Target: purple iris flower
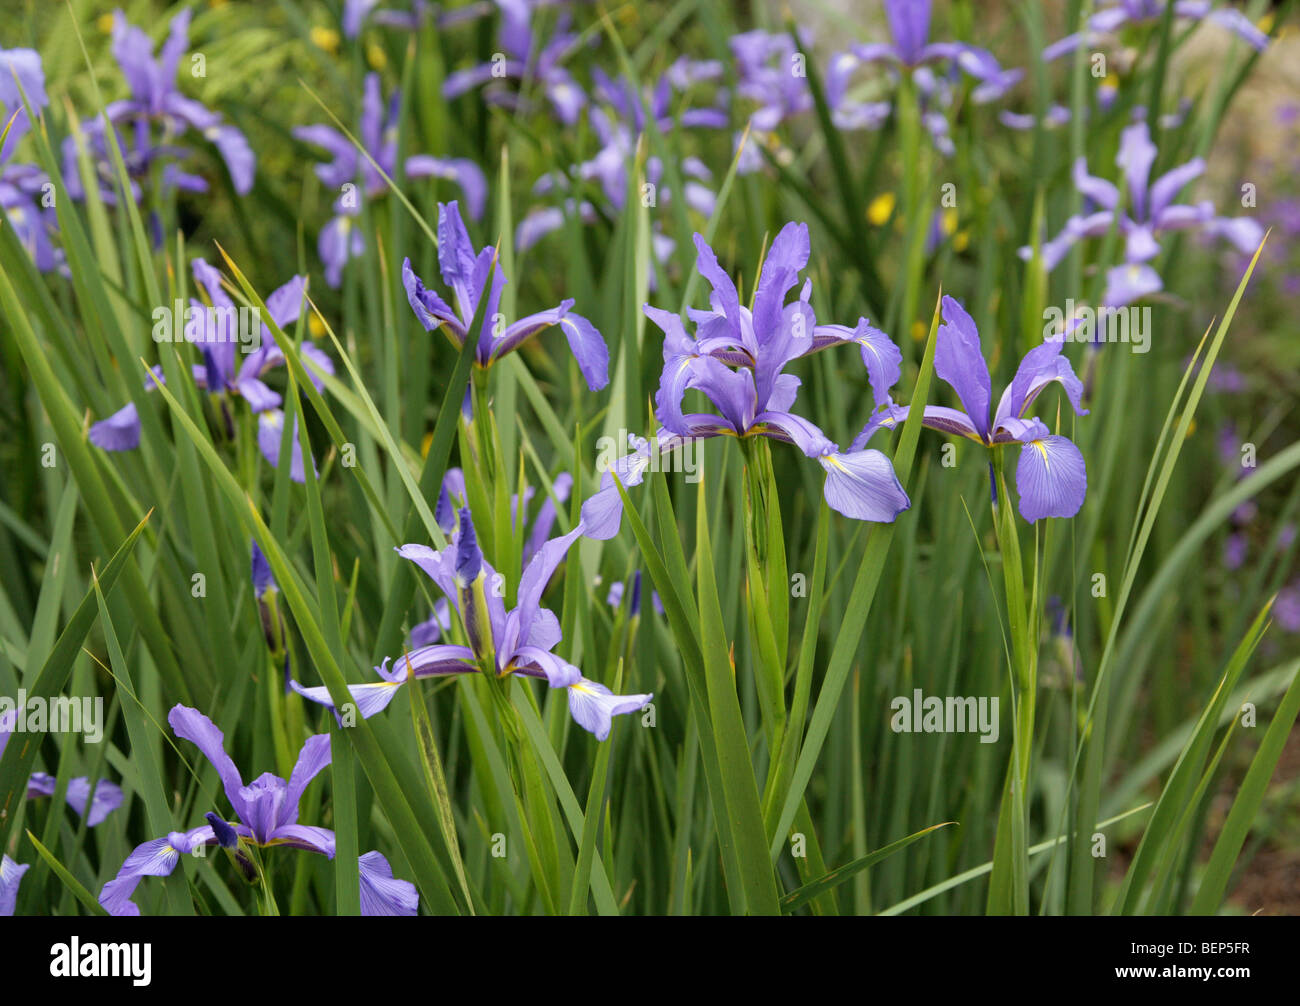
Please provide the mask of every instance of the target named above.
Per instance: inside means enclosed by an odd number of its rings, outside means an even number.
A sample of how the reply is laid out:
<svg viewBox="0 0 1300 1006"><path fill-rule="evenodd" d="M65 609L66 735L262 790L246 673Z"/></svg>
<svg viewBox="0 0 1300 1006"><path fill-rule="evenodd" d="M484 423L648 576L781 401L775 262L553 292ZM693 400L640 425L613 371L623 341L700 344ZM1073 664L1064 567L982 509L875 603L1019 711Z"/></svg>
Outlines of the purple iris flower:
<svg viewBox="0 0 1300 1006"><path fill-rule="evenodd" d="M750 141L741 152L737 165L737 173L747 174L760 169L764 163L760 146L776 147L778 142L774 131L781 122L801 115L815 106L805 75L796 72L796 60L804 58L788 34L756 29L732 36L729 42L737 78L737 95L756 106L749 118Z"/></svg>
<svg viewBox="0 0 1300 1006"><path fill-rule="evenodd" d="M562 639L558 617L540 604L543 592L571 546L585 531L581 523L566 535L547 541L525 568L519 582L516 608L505 611L501 578L481 554L469 509L463 507L448 546L439 552L420 544L406 544L397 549L399 555L415 563L437 584L458 615L470 645L446 644L425 645L401 656L390 671L390 657L375 669L382 681L348 687L358 710L365 719L385 709L401 686L410 679L490 671L498 677L514 674L546 680L550 687L567 689L570 711L575 721L602 741L608 737L613 716L638 711L652 699L652 694L614 695L606 686L584 677L579 669L551 652ZM306 688L295 684L293 688L307 699L334 708L326 687Z"/></svg>
<svg viewBox="0 0 1300 1006"><path fill-rule="evenodd" d="M559 306L521 318L497 332L500 295L507 280L499 267L494 271L491 291L485 291L488 273L496 259L496 248L487 245L476 253L455 201L439 205L438 230L438 258L442 280L452 290L456 304L455 312L414 273L409 258L403 261L402 278L410 306L427 332L441 328L457 349L463 345L482 296L487 295L486 313L477 348L476 363L484 369L548 327L561 326L590 390L599 391L608 384L608 351L600 332L585 318L570 311L575 301L566 298Z"/></svg>
<svg viewBox="0 0 1300 1006"><path fill-rule="evenodd" d="M1126 26L1152 25L1161 21L1165 15L1166 0L1100 0L1101 9L1091 16L1084 31L1069 35L1043 49L1043 59L1049 62L1082 47L1098 45L1101 36L1114 33ZM1215 8L1209 0L1175 0L1173 6L1175 18L1195 22L1208 21L1233 32L1257 50L1261 51L1268 46L1268 35L1255 26L1242 12L1230 7Z"/></svg>
<svg viewBox="0 0 1300 1006"><path fill-rule="evenodd" d="M62 263L62 252L53 245L51 235L57 231L57 216L50 199L46 198L50 191L47 175L34 165L10 163L18 144L32 126L23 99L36 111L48 105L42 62L39 55L32 49L0 50L0 128L12 121L0 152L0 205L16 235L41 271L48 272Z"/></svg>
<svg viewBox="0 0 1300 1006"><path fill-rule="evenodd" d="M1244 254L1253 254L1263 236L1262 227L1253 218L1219 218L1209 200L1193 205L1174 203L1177 194L1204 171L1205 162L1197 157L1151 181L1150 172L1158 154L1145 120L1124 128L1116 163L1122 171L1128 199L1118 225L1125 242L1125 264L1108 270L1104 306L1124 306L1163 288L1162 279L1148 263L1161 251L1157 238L1166 232L1196 229L1225 238ZM1060 234L1042 245L1041 253L1045 267L1052 270L1079 239L1105 235L1113 224L1120 200L1120 191L1113 183L1087 175L1086 161L1081 157L1073 167L1075 185L1095 208L1084 215L1070 217ZM1034 252L1028 245L1018 252L1027 261Z"/></svg>
<svg viewBox="0 0 1300 1006"><path fill-rule="evenodd" d="M168 36L155 56L153 43L144 31L129 24L120 10L113 15L112 52L129 86L132 97L109 104L104 114L117 133L136 199L140 198L137 182L147 176L154 161L188 156L189 151L172 143L173 139L193 129L214 145L228 168L235 191L242 196L252 189L256 159L243 133L198 101L185 97L176 87L177 70L188 48L188 30L193 12L185 8L172 19ZM102 117L82 125L95 162L104 202L114 204L116 175L108 150ZM69 194L76 200L85 196L77 161L77 139L69 136L64 145L64 176ZM173 160L164 167L162 185L200 193L208 190L206 179L181 170ZM155 143L155 126L160 137Z"/></svg>
<svg viewBox="0 0 1300 1006"><path fill-rule="evenodd" d="M87 826L95 827L122 804L124 797L120 787L106 779L96 781L93 792L88 778L83 776L70 779L66 791L66 802L81 817L86 818ZM57 780L55 776L42 772L34 772L29 778L26 790L26 798L33 799L53 796L57 788ZM0 758L4 752L18 720L19 710L11 710L0 717Z"/></svg>
<svg viewBox="0 0 1300 1006"><path fill-rule="evenodd" d="M328 188L343 190L334 205L335 216L322 230L317 243L329 286L338 287L346 261L364 253L364 240L354 221L361 211L361 197L372 200L384 194L388 186L382 175L395 176L397 165L401 94L395 90L384 107L379 74L371 73L366 76L360 124L360 141L370 158L363 156L346 136L328 125L297 127L292 132L297 139L321 147L333 156L331 162L315 166L316 174ZM472 219L481 218L487 198L487 181L478 164L466 158L440 158L422 154L408 157L402 162L407 179L434 177L454 181L461 187Z"/></svg>
<svg viewBox="0 0 1300 1006"><path fill-rule="evenodd" d="M631 165L648 118L653 119L659 132L666 135L681 127L722 128L727 125L726 113L712 107L681 109L676 120L672 111L673 74L666 74L641 98L626 78L612 79L598 68L593 68L594 94L599 104L593 103L587 116L601 148L593 158L573 166L568 173L552 172L539 179L533 190L535 195L572 192L573 180L597 183L605 199L605 216L618 217L625 207ZM576 213L585 224L599 221L602 215L589 200L579 203L568 195L563 208L544 207L531 210L517 226L515 243L518 251L525 251L547 234L563 226L566 217ZM716 207L716 195L710 186L712 173L699 157L687 156L678 164L686 205L708 219ZM661 158L652 155L645 162L645 181L655 186L657 204L670 205L675 194L663 184L665 171ZM662 234L658 220L653 222L652 249L659 263L666 262L675 249L675 241ZM649 276L652 289L656 279L652 267Z"/></svg>
<svg viewBox="0 0 1300 1006"><path fill-rule="evenodd" d="M85 819L88 827L95 827L122 804L124 796L120 787L105 779L97 780L92 791L88 776L70 778L66 791L66 802L81 817ZM13 916L19 884L29 865L17 863L5 854L0 859L0 917ZM53 796L58 788L55 776L35 771L29 778L25 795L29 799ZM1 759L18 719L19 710L11 710L0 717L0 757Z"/></svg>
<svg viewBox="0 0 1300 1006"><path fill-rule="evenodd" d="M279 407L283 398L261 380L272 369L286 362L268 326L259 322L260 333L240 331L241 313L224 289L220 273L200 258L191 263L196 281L207 294L210 304L192 297L183 332L184 340L200 346L204 363L192 365L192 374L196 385L214 397L229 436L233 436L233 419L227 406L231 397L242 397L258 417L258 444L263 454L273 467L278 465L284 414ZM89 440L106 451L134 450L139 444L141 426L136 406L133 402L90 427ZM272 319L282 329L299 319L306 287L306 278L298 275L266 297L266 308ZM334 374L332 360L322 351L305 340L299 348L317 390L323 388L322 374ZM295 428L292 444L291 479L301 483L305 476L301 445ZM149 392L165 381L160 365L153 368L144 388ZM236 347L243 347L242 361L237 357ZM172 338L178 341L183 333L176 332Z"/></svg>
<svg viewBox="0 0 1300 1006"><path fill-rule="evenodd" d="M1087 480L1085 462L1077 447L1065 436L1053 435L1037 417L1025 418L1030 406L1050 383L1060 383L1077 415L1087 415L1080 403L1083 389L1067 358L1062 355L1063 340L1047 341L1025 354L1010 385L1005 390L990 421L991 379L974 322L959 302L946 295L941 306L944 322L938 330L934 372L956 392L965 411L941 406L925 406L922 424L940 432L966 437L989 448L1018 443L1023 444L1016 472L1020 514L1031 523L1045 517L1071 517L1079 511L1086 494ZM894 405L888 399L853 442L852 449L862 448L880 428L892 429L906 420L910 407Z"/></svg>
<svg viewBox="0 0 1300 1006"><path fill-rule="evenodd" d="M697 328L694 339L687 335L680 316L646 305L644 311L664 332L664 367L656 400L656 414L668 434L686 441L723 435L739 437L762 436L794 445L825 468L824 497L834 510L856 519L891 522L911 504L886 456L875 450L843 452L812 423L791 412L800 380L781 371L791 360L828 346L856 340L870 369L899 366L896 346L888 362L879 352L877 337L884 337L863 321L857 331L838 326L818 326L808 299L812 287L807 282L799 299L787 305L784 300L811 256L807 224L790 223L776 236L760 274L751 311L740 305L736 287L700 234L696 234L697 270L712 284L711 311L688 311ZM683 395L692 388L702 391L717 409L717 413L682 413ZM604 530L609 522L593 513L592 524Z"/></svg>
<svg viewBox="0 0 1300 1006"><path fill-rule="evenodd" d="M484 92L484 101L513 110L521 110L520 92L535 86L547 97L559 121L566 126L575 126L588 99L585 93L562 64L580 43L580 35L570 31L571 17L567 10L560 12L550 39L539 46L533 32L532 12L544 6L560 6L556 2L542 3L525 0L495 0L501 15L494 58L489 62L451 73L444 82L442 91L444 98L451 100L483 85L489 85ZM519 82L519 90L509 90L499 81L512 80ZM489 5L481 5L481 9L490 10Z"/></svg>
<svg viewBox="0 0 1300 1006"><path fill-rule="evenodd" d="M127 858L116 877L104 886L98 901L112 916L140 915L139 907L130 899L143 876L170 876L182 856L201 846L219 845L242 857L241 846L295 848L335 858L335 834L330 830L298 823L299 803L308 785L331 761L329 735L312 735L303 746L288 782L268 772L246 785L224 746L224 735L207 716L194 709L177 704L170 712L167 720L178 737L192 741L215 768L239 823L230 824L214 813L207 813L208 824L140 844ZM362 915L416 915L419 898L413 885L393 879L390 866L381 854L373 852L360 857Z"/></svg>

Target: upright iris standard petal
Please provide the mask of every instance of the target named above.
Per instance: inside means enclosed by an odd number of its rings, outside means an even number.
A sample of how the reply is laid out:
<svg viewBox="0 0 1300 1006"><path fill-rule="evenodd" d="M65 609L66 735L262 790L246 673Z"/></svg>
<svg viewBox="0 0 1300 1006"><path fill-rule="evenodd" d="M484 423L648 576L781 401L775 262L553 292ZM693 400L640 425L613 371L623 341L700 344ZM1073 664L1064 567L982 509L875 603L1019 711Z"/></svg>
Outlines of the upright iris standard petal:
<svg viewBox="0 0 1300 1006"><path fill-rule="evenodd" d="M1030 440L1021 450L1016 473L1020 513L1030 524L1044 517L1068 518L1076 515L1086 497L1087 481L1086 467L1082 455L1074 444L1064 436L1050 435Z"/></svg>
<svg viewBox="0 0 1300 1006"><path fill-rule="evenodd" d="M216 770L224 791L233 809L242 819L245 808L240 792L243 788L242 776L224 747L224 734L207 716L195 709L177 704L169 713L168 722L177 736L193 742Z"/></svg>
<svg viewBox="0 0 1300 1006"><path fill-rule="evenodd" d="M973 320L961 305L951 297L944 295L942 303L942 315L945 323L939 327L935 355L935 373L955 390L974 428L986 440L989 432L989 414L991 403L991 378L981 350L980 337Z"/></svg>

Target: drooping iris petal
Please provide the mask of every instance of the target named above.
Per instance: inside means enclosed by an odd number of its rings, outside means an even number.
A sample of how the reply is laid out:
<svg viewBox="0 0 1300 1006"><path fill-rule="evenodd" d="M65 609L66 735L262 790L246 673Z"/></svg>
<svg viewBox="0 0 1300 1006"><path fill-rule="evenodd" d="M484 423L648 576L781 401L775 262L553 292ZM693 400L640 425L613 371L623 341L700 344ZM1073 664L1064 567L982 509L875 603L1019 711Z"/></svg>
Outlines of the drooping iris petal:
<svg viewBox="0 0 1300 1006"><path fill-rule="evenodd" d="M1103 305L1110 307L1123 307L1162 289L1163 283L1158 273L1150 265L1128 264L1114 267L1108 270L1106 276L1106 287L1103 296Z"/></svg>
<svg viewBox="0 0 1300 1006"><path fill-rule="evenodd" d="M361 915L366 916L414 916L418 914L418 893L414 885L406 881L394 878L392 868L385 857L377 851L371 851L359 857Z"/></svg>
<svg viewBox="0 0 1300 1006"><path fill-rule="evenodd" d="M910 499L900 483L889 459L876 449L865 449L846 454L834 453L822 457L820 461L827 474L824 489L824 497L831 508L850 518L885 523L893 522L901 512L910 507Z"/></svg>
<svg viewBox="0 0 1300 1006"><path fill-rule="evenodd" d="M384 681L370 683L349 685L348 690L357 712L363 719L367 719L387 708L404 681L391 682ZM289 683L292 690L306 699L334 710L334 703L326 686L306 687L291 679ZM337 719L342 723L342 718L335 709Z"/></svg>
<svg viewBox="0 0 1300 1006"><path fill-rule="evenodd" d="M1086 467L1081 453L1069 439L1057 434L1032 440L1022 448L1017 466L1016 477L1020 513L1030 524L1044 517L1068 518L1075 515L1083 504L1087 487Z"/></svg>
<svg viewBox="0 0 1300 1006"><path fill-rule="evenodd" d="M216 844L216 838L211 825L203 825L189 832L171 832L165 837L146 842L136 847L125 861L114 879L106 883L97 900L112 916L140 916L140 907L130 900L141 879L148 876L169 876L174 870L181 855L188 854L197 846Z"/></svg>
<svg viewBox="0 0 1300 1006"><path fill-rule="evenodd" d="M559 322L585 381L591 391L600 391L609 384L608 370L609 356L607 347L601 334L589 320L569 311Z"/></svg>
<svg viewBox="0 0 1300 1006"><path fill-rule="evenodd" d="M580 680L568 686L568 696L571 715L578 724L591 733L601 742L607 739L611 729L613 716L639 711L654 698L652 694L616 695L604 685L582 677Z"/></svg>
<svg viewBox="0 0 1300 1006"><path fill-rule="evenodd" d="M944 295L942 313L945 322L938 329L934 364L936 374L956 391L974 428L981 437L987 438L991 400L991 379L982 352L979 334L973 320L961 305L951 297Z"/></svg>
<svg viewBox="0 0 1300 1006"><path fill-rule="evenodd" d="M93 424L89 430L88 437L91 443L105 450L112 451L132 450L139 446L141 431L140 419L135 404L131 402L110 416Z"/></svg>
<svg viewBox="0 0 1300 1006"><path fill-rule="evenodd" d="M19 885L24 874L29 868L28 864L18 864L7 855L2 855L0 859L0 917L11 917L14 913Z"/></svg>
<svg viewBox="0 0 1300 1006"><path fill-rule="evenodd" d="M66 796L67 803L81 816L85 819L88 827L95 827L122 804L124 795L120 787L104 778L96 782L92 795L90 783L88 777L76 777L69 781Z"/></svg>

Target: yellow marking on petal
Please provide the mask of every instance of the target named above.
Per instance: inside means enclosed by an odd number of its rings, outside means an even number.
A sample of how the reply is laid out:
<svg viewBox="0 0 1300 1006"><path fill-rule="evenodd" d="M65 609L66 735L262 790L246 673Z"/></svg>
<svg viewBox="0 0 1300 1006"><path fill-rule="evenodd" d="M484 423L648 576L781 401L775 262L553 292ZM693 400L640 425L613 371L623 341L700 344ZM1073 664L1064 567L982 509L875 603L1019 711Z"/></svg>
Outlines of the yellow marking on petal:
<svg viewBox="0 0 1300 1006"><path fill-rule="evenodd" d="M870 223L876 226L880 226L886 223L892 215L896 204L896 196L891 192L884 192L872 199L868 206L867 213L867 218Z"/></svg>
<svg viewBox="0 0 1300 1006"><path fill-rule="evenodd" d="M827 455L819 458L824 468L833 466L842 472L848 473L847 468L839 461L837 455Z"/></svg>
<svg viewBox="0 0 1300 1006"><path fill-rule="evenodd" d="M1048 451L1044 442L1040 440L1033 440L1032 445L1038 450L1042 457L1045 468L1050 468Z"/></svg>
<svg viewBox="0 0 1300 1006"><path fill-rule="evenodd" d="M579 681L566 687L576 690L581 694L590 695L595 695L600 694L593 689L587 687L588 682L584 679L580 679Z"/></svg>

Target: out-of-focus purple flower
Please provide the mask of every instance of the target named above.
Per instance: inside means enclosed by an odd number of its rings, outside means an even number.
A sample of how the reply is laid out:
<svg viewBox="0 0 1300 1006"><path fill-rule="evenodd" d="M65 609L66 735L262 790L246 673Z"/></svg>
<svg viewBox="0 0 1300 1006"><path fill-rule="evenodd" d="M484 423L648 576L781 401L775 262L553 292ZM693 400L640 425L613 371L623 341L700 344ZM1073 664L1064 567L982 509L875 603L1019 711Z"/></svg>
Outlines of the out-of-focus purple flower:
<svg viewBox="0 0 1300 1006"><path fill-rule="evenodd" d="M1105 36L1114 34L1122 28L1151 26L1161 23L1166 11L1166 0L1100 0L1099 10L1090 17L1084 30L1065 37L1043 49L1043 59L1049 62L1080 48L1098 46ZM1233 32L1257 50L1266 49L1269 35L1262 31L1240 11L1230 7L1215 8L1209 0L1173 0L1173 12L1176 19L1196 22L1207 21Z"/></svg>
<svg viewBox="0 0 1300 1006"><path fill-rule="evenodd" d="M155 56L153 42L144 31L129 24L120 10L115 13L111 48L131 92L130 98L110 103L102 116L84 124L82 130L97 173L102 197L110 206L116 202L116 177L105 133L105 117L116 133L133 187L133 198L140 199L139 184L148 177L155 161L167 161L161 176L162 187L201 192L208 190L205 178L183 171L176 163L190 152L173 141L192 129L213 145L227 166L235 191L242 196L252 189L256 159L243 133L198 101L184 96L176 87L177 70L188 48L188 31L193 11L184 9L173 18L167 38ZM78 163L77 138L69 135L64 144L64 181L71 198L81 199L85 195Z"/></svg>
<svg viewBox="0 0 1300 1006"><path fill-rule="evenodd" d="M31 126L23 97L35 112L48 105L42 62L39 55L31 49L0 50L0 130L8 123L8 132L0 149L0 207L17 237L42 273L56 268L62 262L62 252L55 247L51 237L57 230L57 216L53 207L53 192L47 176L35 165L10 163L17 146Z"/></svg>
<svg viewBox="0 0 1300 1006"><path fill-rule="evenodd" d="M1045 517L1071 517L1078 512L1086 496L1087 480L1084 459L1076 446L1065 436L1055 435L1036 417L1026 419L1026 414L1040 393L1053 383L1060 383L1077 415L1087 415L1081 404L1083 388L1062 350L1063 340L1049 340L1026 353L991 417L991 379L974 322L959 302L945 295L935 355L935 373L955 391L965 411L942 406L925 406L922 424L947 434L965 437L992 449L1011 444L1022 444L1016 475L1020 514L1031 523ZM892 429L906 420L910 408L888 404L876 413L853 442L852 449L861 448L880 428Z"/></svg>
<svg viewBox="0 0 1300 1006"><path fill-rule="evenodd" d="M1300 580L1295 580L1279 591L1272 612L1274 619L1283 630L1289 633L1300 633Z"/></svg>
<svg viewBox="0 0 1300 1006"><path fill-rule="evenodd" d="M496 50L491 61L451 73L444 82L442 93L449 101L485 84L484 100L504 108L521 110L521 95L535 88L545 95L561 123L566 126L575 125L587 100L587 95L562 64L581 43L581 35L570 30L571 17L567 9L560 12L550 38L541 44L535 39L531 16L535 8L560 5L555 1L538 3L525 0L495 0L500 13ZM507 79L518 83L517 89L508 89L504 83ZM477 5L479 11L491 10L490 5Z"/></svg>
<svg viewBox="0 0 1300 1006"><path fill-rule="evenodd" d="M642 578L641 571L637 570L633 574L631 581L632 587L628 610L630 617L638 617L641 609ZM614 581L610 586L606 600L607 604L611 607L618 608L621 604L627 587L623 581ZM658 615L664 616L664 609L661 600L657 592L652 590L651 595L652 607Z"/></svg>
<svg viewBox="0 0 1300 1006"><path fill-rule="evenodd" d="M428 0L412 0L406 5L409 9L398 9L384 8L376 10L381 0L345 0L341 22L344 35L348 38L356 38L367 20L377 24L413 31L418 29L420 25L433 18L437 7ZM440 26L452 23L453 17L445 14L437 19ZM454 15L461 12L448 12Z"/></svg>
<svg viewBox="0 0 1300 1006"><path fill-rule="evenodd" d="M85 819L88 827L95 827L122 804L124 796L120 787L106 779L100 779L95 783L93 795L88 777L81 776L69 779L65 796L66 803L81 817ZM33 772L29 777L25 793L28 800L54 796L57 790L57 780L55 776L42 772ZM10 738L18 725L21 709L13 709L0 716L0 757L2 757Z"/></svg>
<svg viewBox="0 0 1300 1006"><path fill-rule="evenodd" d="M1248 540L1245 534L1237 532L1228 536L1224 544L1223 563L1227 570L1237 570L1244 564L1248 551Z"/></svg>
<svg viewBox="0 0 1300 1006"><path fill-rule="evenodd" d="M813 424L791 412L800 381L782 370L793 359L849 338L825 325L819 332L808 298L811 286L806 283L799 299L787 305L784 301L811 256L807 225L790 223L776 236L760 274L752 311L740 305L736 287L700 234L695 235L698 271L713 286L710 311L689 311L696 326L695 338L688 336L680 316L645 304L644 313L664 331L664 367L655 401L657 417L668 434L689 441L724 435L740 437L760 436L792 444L825 469L824 497L833 509L855 519L890 522L911 505L887 457L875 450L844 453ZM693 388L704 393L718 411L714 413L682 413L684 393ZM876 360L877 352L865 328L854 340L862 344L864 359ZM584 506L584 518L592 505L595 497Z"/></svg>
<svg viewBox="0 0 1300 1006"><path fill-rule="evenodd" d="M438 232L438 257L441 276L455 297L455 311L415 274L408 259L403 261L402 280L411 308L426 331L442 330L457 348L462 347L481 299L487 295L485 322L480 333L476 355L476 364L484 369L548 327L560 326L590 390L599 391L608 384L608 350L600 333L586 318L571 312L574 301L566 298L559 306L518 319L502 329L495 323L502 290L507 280L496 262L496 248L487 245L476 253L455 201L439 205ZM490 291L484 289L495 262Z"/></svg>
<svg viewBox="0 0 1300 1006"><path fill-rule="evenodd" d="M258 440L260 449L272 466L277 466L280 447L279 432L283 427L282 397L261 380L270 371L286 362L268 325L258 322L258 332L246 332L242 323L243 314L224 290L219 272L199 257L192 262L193 276L208 298L208 303L192 297L182 331L171 333L171 341L185 340L200 347L204 362L191 366L195 385L211 395L231 437L234 429L228 403L233 396L243 398L259 419ZM90 427L89 440L108 452L138 448L141 426L134 401ZM265 305L272 320L281 330L299 319L306 287L306 278L298 275L266 297ZM299 349L316 389L323 388L322 375L335 373L331 359L322 351L305 340ZM299 482L304 480L302 451L294 429L292 479ZM148 392L165 382L161 366L155 366L143 385ZM237 347L243 350L240 362Z"/></svg>
<svg viewBox="0 0 1300 1006"><path fill-rule="evenodd" d="M1125 241L1125 264L1109 269L1103 306L1124 306L1162 288L1161 278L1148 263L1161 251L1157 238L1165 232L1198 229L1227 238L1240 252L1253 253L1264 235L1261 226L1251 218L1217 218L1212 202L1204 201L1194 206L1173 202L1180 191L1203 172L1205 163L1198 157L1150 181L1150 171L1158 155L1145 121L1134 123L1124 129L1116 162L1121 171L1127 194L1125 211L1119 220L1119 230ZM1041 246L1043 264L1050 271L1079 239L1104 235L1112 226L1121 200L1120 190L1111 182L1088 175L1085 159L1081 158L1074 165L1074 182L1093 208L1068 220L1061 233ZM1033 248L1025 245L1019 255L1027 261L1033 255Z"/></svg>
<svg viewBox="0 0 1300 1006"><path fill-rule="evenodd" d="M551 652L562 639L558 618L540 603L544 590L571 546L585 531L581 523L566 535L547 541L532 558L519 579L516 608L505 611L503 581L479 550L469 509L462 508L448 546L439 552L421 544L406 544L397 549L398 554L416 564L436 583L458 615L470 645L448 644L426 645L402 655L390 671L390 657L375 669L382 681L348 687L359 713L367 718L385 709L401 686L411 679L486 671L500 677L513 674L546 680L551 688L567 688L570 710L576 722L603 741L609 736L612 716L641 710L651 699L652 694L616 696L605 686L585 678L579 669ZM333 708L333 701L325 687L306 688L296 684L293 688L307 699Z"/></svg>
<svg viewBox="0 0 1300 1006"><path fill-rule="evenodd" d="M369 73L365 79L360 128L360 142L368 157L362 154L347 137L329 125L312 125L293 129L295 138L327 150L333 160L315 167L317 175L328 188L342 191L334 206L335 215L322 231L317 242L328 284L338 287L346 261L362 254L366 243L356 227L356 217L360 214L362 198L372 200L384 194L389 186L384 177L396 175L401 98L400 91L394 91L385 106L378 73ZM419 154L407 157L402 164L407 179L434 177L454 181L460 186L472 219L480 219L486 203L487 181L477 163L467 158L442 158Z"/></svg>
<svg viewBox="0 0 1300 1006"><path fill-rule="evenodd" d="M224 747L224 735L205 714L179 704L170 711L168 721L176 735L195 744L216 771L238 823L227 822L211 811L205 815L209 823L186 832L171 832L167 836L141 844L128 856L115 878L104 886L98 902L114 916L137 916L141 912L131 898L142 877L171 875L181 856L200 846L221 845L247 869L252 867L241 846L293 848L322 854L331 859L335 857L335 834L330 830L298 823L299 804L309 783L331 762L329 735L313 735L303 746L288 782L268 771L246 786L236 766ZM413 884L394 880L387 862L376 852L361 857L361 882L363 915L415 915L418 902Z"/></svg>

